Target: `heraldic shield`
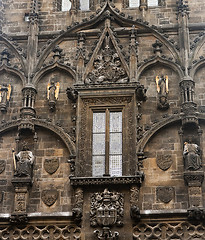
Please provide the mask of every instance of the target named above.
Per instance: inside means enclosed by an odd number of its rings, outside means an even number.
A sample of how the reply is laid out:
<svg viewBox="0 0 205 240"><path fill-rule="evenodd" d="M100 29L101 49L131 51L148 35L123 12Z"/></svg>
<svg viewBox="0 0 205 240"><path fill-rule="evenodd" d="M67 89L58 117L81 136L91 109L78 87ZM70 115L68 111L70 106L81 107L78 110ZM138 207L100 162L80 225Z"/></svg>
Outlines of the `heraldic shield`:
<svg viewBox="0 0 205 240"><path fill-rule="evenodd" d="M42 197L41 195L42 200L44 203L45 204L50 207L51 206L55 203L58 197L58 191L56 189L53 189L49 190L43 190L42 193Z"/></svg>
<svg viewBox="0 0 205 240"><path fill-rule="evenodd" d="M47 173L52 174L56 172L59 167L59 159L55 158L51 159L45 159L44 164L44 168Z"/></svg>

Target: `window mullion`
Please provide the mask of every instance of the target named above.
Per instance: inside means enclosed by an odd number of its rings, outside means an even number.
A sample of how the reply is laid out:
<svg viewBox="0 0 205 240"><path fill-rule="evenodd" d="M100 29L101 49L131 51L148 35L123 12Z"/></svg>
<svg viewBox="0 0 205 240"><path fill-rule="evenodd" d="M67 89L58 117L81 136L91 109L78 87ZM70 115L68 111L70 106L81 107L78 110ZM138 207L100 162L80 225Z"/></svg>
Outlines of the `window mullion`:
<svg viewBox="0 0 205 240"><path fill-rule="evenodd" d="M106 109L106 127L105 142L106 140L105 145L105 175L109 175L109 143L110 139L108 138L110 138L109 134L110 136L109 131L109 111L110 110Z"/></svg>

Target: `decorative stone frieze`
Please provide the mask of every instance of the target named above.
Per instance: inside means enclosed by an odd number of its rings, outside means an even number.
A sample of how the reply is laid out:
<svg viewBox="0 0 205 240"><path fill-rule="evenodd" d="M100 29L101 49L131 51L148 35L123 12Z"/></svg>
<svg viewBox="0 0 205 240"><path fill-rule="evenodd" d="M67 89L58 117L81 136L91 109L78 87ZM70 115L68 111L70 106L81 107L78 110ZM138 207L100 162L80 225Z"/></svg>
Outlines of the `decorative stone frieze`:
<svg viewBox="0 0 205 240"><path fill-rule="evenodd" d="M134 184L141 185L142 182L144 178L144 174L141 172L139 172L139 174L135 176L131 176L113 177L76 177L70 176L70 181L72 186L78 186L95 185L99 185L112 184L116 185L117 184Z"/></svg>

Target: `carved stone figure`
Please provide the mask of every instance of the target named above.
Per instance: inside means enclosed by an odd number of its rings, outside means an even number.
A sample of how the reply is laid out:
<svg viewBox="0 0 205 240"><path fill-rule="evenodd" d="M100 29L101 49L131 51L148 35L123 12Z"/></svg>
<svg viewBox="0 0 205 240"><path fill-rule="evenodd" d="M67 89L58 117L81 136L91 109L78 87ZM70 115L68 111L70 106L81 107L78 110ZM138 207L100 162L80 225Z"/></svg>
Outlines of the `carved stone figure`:
<svg viewBox="0 0 205 240"><path fill-rule="evenodd" d="M158 96L158 109L165 110L169 108L169 104L167 99L168 91L169 93L168 86L168 76L156 76L156 80Z"/></svg>
<svg viewBox="0 0 205 240"><path fill-rule="evenodd" d="M58 98L60 86L60 83L59 82L55 83L56 82L52 79L50 82L49 84L48 82L47 89L47 98L49 102L49 106L51 111L54 111L55 109L56 102Z"/></svg>
<svg viewBox="0 0 205 240"><path fill-rule="evenodd" d="M5 112L7 109L7 104L10 98L11 92L11 86L10 84L6 85L8 84L2 84L4 85L0 85L0 108L2 112Z"/></svg>
<svg viewBox="0 0 205 240"><path fill-rule="evenodd" d="M201 159L200 155L201 155L199 146L198 145L191 142L191 140L188 141L190 142L185 142L184 145L184 149L183 154L184 160L185 170L195 171L200 169L202 166Z"/></svg>
<svg viewBox="0 0 205 240"><path fill-rule="evenodd" d="M25 143L23 145L23 149L19 153L15 155L14 160L14 169L15 171L14 176L19 177L32 177L32 173L34 160L34 156L32 152L32 150L31 152Z"/></svg>
<svg viewBox="0 0 205 240"><path fill-rule="evenodd" d="M119 83L123 83L128 81L128 77L126 72L123 66L122 65L121 60L118 54L111 49L109 45L110 45L109 41L110 41L109 37L106 37L105 43L105 47L95 58L93 62L93 65L94 69L88 75L85 81L85 83L114 83L118 82Z"/></svg>
<svg viewBox="0 0 205 240"><path fill-rule="evenodd" d="M73 102L76 102L78 95L78 94L77 90L74 89L70 87L71 88L67 88L67 90L66 90L68 98Z"/></svg>

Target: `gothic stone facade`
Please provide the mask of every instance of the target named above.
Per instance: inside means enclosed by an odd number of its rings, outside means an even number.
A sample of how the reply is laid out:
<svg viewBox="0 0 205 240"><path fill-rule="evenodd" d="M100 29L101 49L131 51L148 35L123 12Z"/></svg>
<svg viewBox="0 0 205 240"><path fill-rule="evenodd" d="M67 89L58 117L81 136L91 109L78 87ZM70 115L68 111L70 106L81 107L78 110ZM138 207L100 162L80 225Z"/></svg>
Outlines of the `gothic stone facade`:
<svg viewBox="0 0 205 240"><path fill-rule="evenodd" d="M48 0L0 0L0 239L79 239L83 240L106 239L130 240L135 239L198 239L205 239L205 197L204 174L205 124L205 86L204 82L205 70L205 9L203 0L178 1L174 0L148 1L117 0L107 1L95 0L84 2L76 0L68 1L68 10L61 6L66 1Z"/></svg>

